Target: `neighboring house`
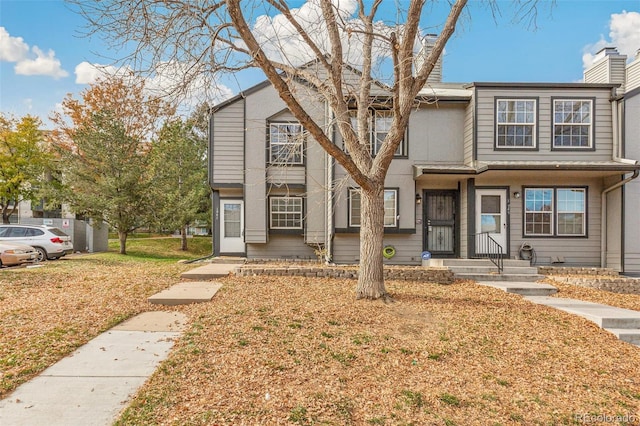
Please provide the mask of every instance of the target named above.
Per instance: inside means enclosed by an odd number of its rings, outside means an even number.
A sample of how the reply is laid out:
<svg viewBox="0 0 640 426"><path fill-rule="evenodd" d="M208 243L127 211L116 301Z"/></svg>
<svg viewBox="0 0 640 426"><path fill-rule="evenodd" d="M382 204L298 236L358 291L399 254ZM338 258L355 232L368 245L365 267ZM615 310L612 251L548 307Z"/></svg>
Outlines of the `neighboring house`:
<svg viewBox="0 0 640 426"><path fill-rule="evenodd" d="M636 159L640 159L640 50L638 50L633 61L626 66L625 75L624 96L622 101L624 118L622 132L624 143L624 155ZM624 219L624 246L623 271L640 276L640 179L637 179L626 185L624 195L625 214Z"/></svg>
<svg viewBox="0 0 640 426"><path fill-rule="evenodd" d="M405 138L390 166L385 184L385 244L395 247L395 255L384 262L392 264L421 264L421 252L428 251L435 257L472 258L486 252L486 236L490 236L501 246L504 257L520 257L523 244L533 248L536 263L611 267L621 270L623 263L623 187L640 167L636 162L624 159L618 123L617 83L608 81L595 83L486 83L454 84L441 82L439 67L416 101ZM242 255L252 258L315 258L320 252L336 263L353 263L359 261L359 192L344 170L308 137L270 85L266 81L213 108L210 133L210 184L213 191L214 255ZM307 108L339 145L343 145L327 106L310 95ZM391 118L388 109L371 107L372 149L374 154ZM376 96L385 96L381 85Z"/></svg>

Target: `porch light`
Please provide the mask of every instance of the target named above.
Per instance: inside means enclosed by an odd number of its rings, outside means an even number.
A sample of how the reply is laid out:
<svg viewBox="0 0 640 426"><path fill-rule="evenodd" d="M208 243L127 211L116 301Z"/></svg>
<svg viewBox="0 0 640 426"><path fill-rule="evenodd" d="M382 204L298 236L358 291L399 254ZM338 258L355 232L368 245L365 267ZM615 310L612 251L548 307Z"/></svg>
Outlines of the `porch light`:
<svg viewBox="0 0 640 426"><path fill-rule="evenodd" d="M521 193L518 191L517 191L513 193L514 198L519 199L521 197Z"/></svg>
<svg viewBox="0 0 640 426"><path fill-rule="evenodd" d="M416 193L416 197L415 198L416 204L421 204L422 200L422 198L420 194L418 193Z"/></svg>

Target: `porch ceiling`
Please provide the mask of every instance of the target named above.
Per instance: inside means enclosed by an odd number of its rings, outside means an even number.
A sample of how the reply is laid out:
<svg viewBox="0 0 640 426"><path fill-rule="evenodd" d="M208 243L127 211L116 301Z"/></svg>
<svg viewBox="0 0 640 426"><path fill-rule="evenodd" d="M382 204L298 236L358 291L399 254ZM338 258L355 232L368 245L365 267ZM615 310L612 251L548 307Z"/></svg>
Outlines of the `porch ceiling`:
<svg viewBox="0 0 640 426"><path fill-rule="evenodd" d="M633 172L640 169L640 164L633 160L622 159L609 161L477 161L475 165L427 163L422 165L418 164L413 166L414 181L425 175L458 175L468 177L491 171L532 171L561 172L565 173L570 172L577 175L604 176Z"/></svg>

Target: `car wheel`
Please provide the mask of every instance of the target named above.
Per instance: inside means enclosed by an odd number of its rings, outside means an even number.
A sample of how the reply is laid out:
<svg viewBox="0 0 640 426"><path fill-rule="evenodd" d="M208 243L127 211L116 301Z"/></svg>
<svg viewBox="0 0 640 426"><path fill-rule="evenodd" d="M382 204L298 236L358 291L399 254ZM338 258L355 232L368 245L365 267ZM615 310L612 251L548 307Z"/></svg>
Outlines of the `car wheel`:
<svg viewBox="0 0 640 426"><path fill-rule="evenodd" d="M42 248L38 247L34 247L37 252L36 262L42 262L47 260L47 252Z"/></svg>

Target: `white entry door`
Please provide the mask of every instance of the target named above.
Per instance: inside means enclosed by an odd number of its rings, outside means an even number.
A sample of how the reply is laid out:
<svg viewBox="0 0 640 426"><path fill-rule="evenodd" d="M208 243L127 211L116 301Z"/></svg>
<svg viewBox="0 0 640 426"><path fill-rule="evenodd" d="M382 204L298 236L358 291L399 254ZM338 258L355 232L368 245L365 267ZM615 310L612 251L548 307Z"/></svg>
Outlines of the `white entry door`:
<svg viewBox="0 0 640 426"><path fill-rule="evenodd" d="M502 247L503 253L507 254L507 191L503 189L478 189L476 192L476 233L486 233ZM480 242L480 236L476 241L476 253L483 254L488 251Z"/></svg>
<svg viewBox="0 0 640 426"><path fill-rule="evenodd" d="M220 217L220 253L230 253L239 254L245 252L244 233L244 223L243 200L221 200Z"/></svg>

